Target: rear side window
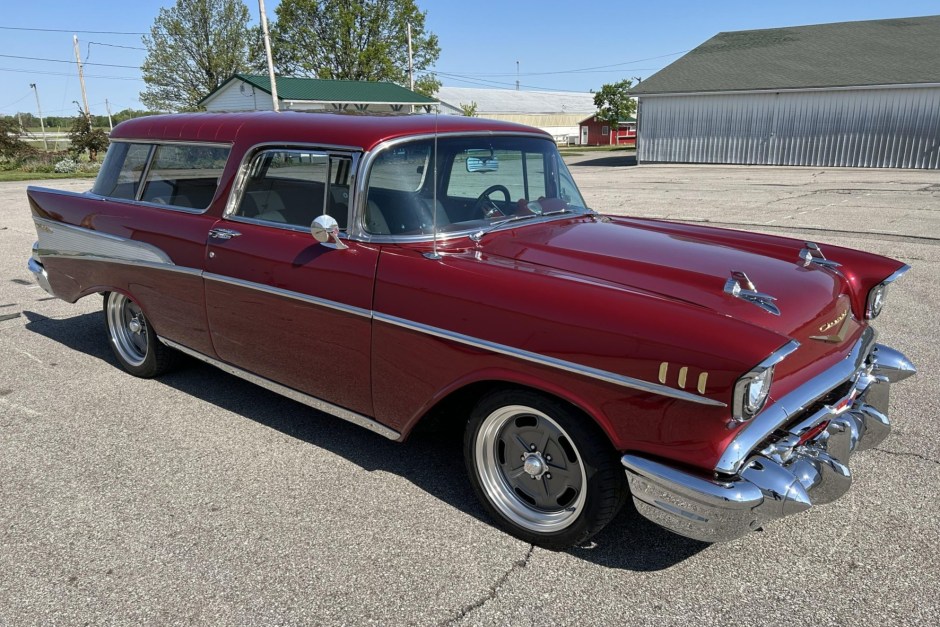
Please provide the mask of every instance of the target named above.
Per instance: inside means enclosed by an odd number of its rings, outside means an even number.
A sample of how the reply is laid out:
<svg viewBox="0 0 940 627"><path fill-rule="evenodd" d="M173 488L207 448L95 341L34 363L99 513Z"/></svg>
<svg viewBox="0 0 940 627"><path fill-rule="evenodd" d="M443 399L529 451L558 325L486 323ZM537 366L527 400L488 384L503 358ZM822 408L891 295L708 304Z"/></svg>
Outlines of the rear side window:
<svg viewBox="0 0 940 627"><path fill-rule="evenodd" d="M229 147L210 146L195 144L162 144L114 142L109 149L92 192L102 196L120 199L135 200L181 208L201 210L207 208L215 194L230 151Z"/></svg>
<svg viewBox="0 0 940 627"><path fill-rule="evenodd" d="M197 209L205 209L210 204L215 192L230 151L229 147L221 147L179 144L164 144L156 146L155 151L140 200L145 202Z"/></svg>
<svg viewBox="0 0 940 627"><path fill-rule="evenodd" d="M94 186L91 192L103 196L131 200L136 199L141 178L146 166L152 146L151 144L134 144L123 142L113 142L109 148Z"/></svg>
<svg viewBox="0 0 940 627"><path fill-rule="evenodd" d="M320 215L329 214L336 219L341 229L346 228L348 218L349 180L351 172L351 158L306 150L275 149L262 151L253 158L249 166L242 196L231 215L266 222L309 228L313 220Z"/></svg>

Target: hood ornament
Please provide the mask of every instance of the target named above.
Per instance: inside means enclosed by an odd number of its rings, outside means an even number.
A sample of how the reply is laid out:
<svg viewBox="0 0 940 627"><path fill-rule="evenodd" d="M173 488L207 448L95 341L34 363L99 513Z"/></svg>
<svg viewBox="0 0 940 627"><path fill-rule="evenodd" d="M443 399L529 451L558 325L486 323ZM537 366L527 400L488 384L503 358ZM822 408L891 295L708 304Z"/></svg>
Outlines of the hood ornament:
<svg viewBox="0 0 940 627"><path fill-rule="evenodd" d="M838 269L841 265L840 263L826 259L818 244L811 242L805 242L805 247L799 252L799 258L802 262L802 267L808 267L812 264L818 265L829 269L838 273Z"/></svg>
<svg viewBox="0 0 940 627"><path fill-rule="evenodd" d="M731 270L731 276L724 285L724 292L732 296L752 303L764 310L774 315L780 316L780 309L773 303L777 298L765 293L759 292L754 284L744 272L735 270Z"/></svg>

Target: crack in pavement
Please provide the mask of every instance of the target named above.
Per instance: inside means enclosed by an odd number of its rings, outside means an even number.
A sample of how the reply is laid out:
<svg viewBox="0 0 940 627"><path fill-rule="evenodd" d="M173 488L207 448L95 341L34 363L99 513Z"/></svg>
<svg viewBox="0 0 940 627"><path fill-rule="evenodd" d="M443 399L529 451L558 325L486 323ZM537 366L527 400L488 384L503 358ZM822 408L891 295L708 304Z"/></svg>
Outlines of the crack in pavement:
<svg viewBox="0 0 940 627"><path fill-rule="evenodd" d="M522 570L527 567L535 548L534 545L530 545L524 558L515 561L510 568L503 573L488 589L484 595L472 603L464 606L455 617L439 623L440 626L451 625L455 625L471 613L482 607L487 603L496 597L499 590L513 573Z"/></svg>
<svg viewBox="0 0 940 627"><path fill-rule="evenodd" d="M940 465L940 461L932 459L926 456L916 453L890 450L876 447L871 450L880 452L895 456L909 457Z"/></svg>

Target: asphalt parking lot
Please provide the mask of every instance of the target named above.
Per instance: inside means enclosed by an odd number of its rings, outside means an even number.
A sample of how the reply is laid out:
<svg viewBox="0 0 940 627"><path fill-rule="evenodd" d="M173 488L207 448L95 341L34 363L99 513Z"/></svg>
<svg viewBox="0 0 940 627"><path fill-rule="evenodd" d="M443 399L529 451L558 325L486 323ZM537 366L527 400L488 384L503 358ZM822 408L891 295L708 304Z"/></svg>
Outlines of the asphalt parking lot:
<svg viewBox="0 0 940 627"><path fill-rule="evenodd" d="M0 625L63 624L166 624L665 625L916 625L933 624L940 613L940 516L935 487L940 485L940 440L937 436L940 330L936 292L940 283L940 173L923 171L673 166L629 166L630 157L618 153L568 158L589 204L600 211L714 223L860 248L898 258L914 269L894 287L878 325L881 341L905 352L919 368L919 375L897 386L892 397L893 434L878 449L853 456L854 486L842 500L778 522L731 543L708 545L669 534L625 510L592 544L561 553L534 548L495 529L478 506L465 478L459 445L434 432L422 432L399 445L195 362L159 380L138 380L119 370L106 343L99 297L70 305L51 298L33 283L25 265L35 235L21 182L0 185ZM49 186L86 190L91 181L53 181Z"/></svg>

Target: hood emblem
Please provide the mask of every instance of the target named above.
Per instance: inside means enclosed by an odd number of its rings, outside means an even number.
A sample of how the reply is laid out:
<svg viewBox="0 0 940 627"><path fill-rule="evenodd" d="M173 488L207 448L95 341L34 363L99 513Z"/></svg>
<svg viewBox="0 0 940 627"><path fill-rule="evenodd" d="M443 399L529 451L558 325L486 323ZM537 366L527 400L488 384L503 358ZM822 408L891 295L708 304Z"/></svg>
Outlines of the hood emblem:
<svg viewBox="0 0 940 627"><path fill-rule="evenodd" d="M845 338L848 332L848 308L842 314L835 319L820 326L818 330L822 333L838 327L837 331L832 335L820 335L810 336L810 339L827 342L836 343L842 342Z"/></svg>
<svg viewBox="0 0 940 627"><path fill-rule="evenodd" d="M826 259L818 244L811 242L805 242L805 246L798 255L803 267L808 267L813 264L826 268L838 273L838 269L841 265L840 263Z"/></svg>
<svg viewBox="0 0 940 627"><path fill-rule="evenodd" d="M752 303L764 310L774 315L780 315L780 309L773 303L777 298L765 293L759 292L754 284L743 271L731 270L731 276L724 285L724 292L732 296Z"/></svg>

